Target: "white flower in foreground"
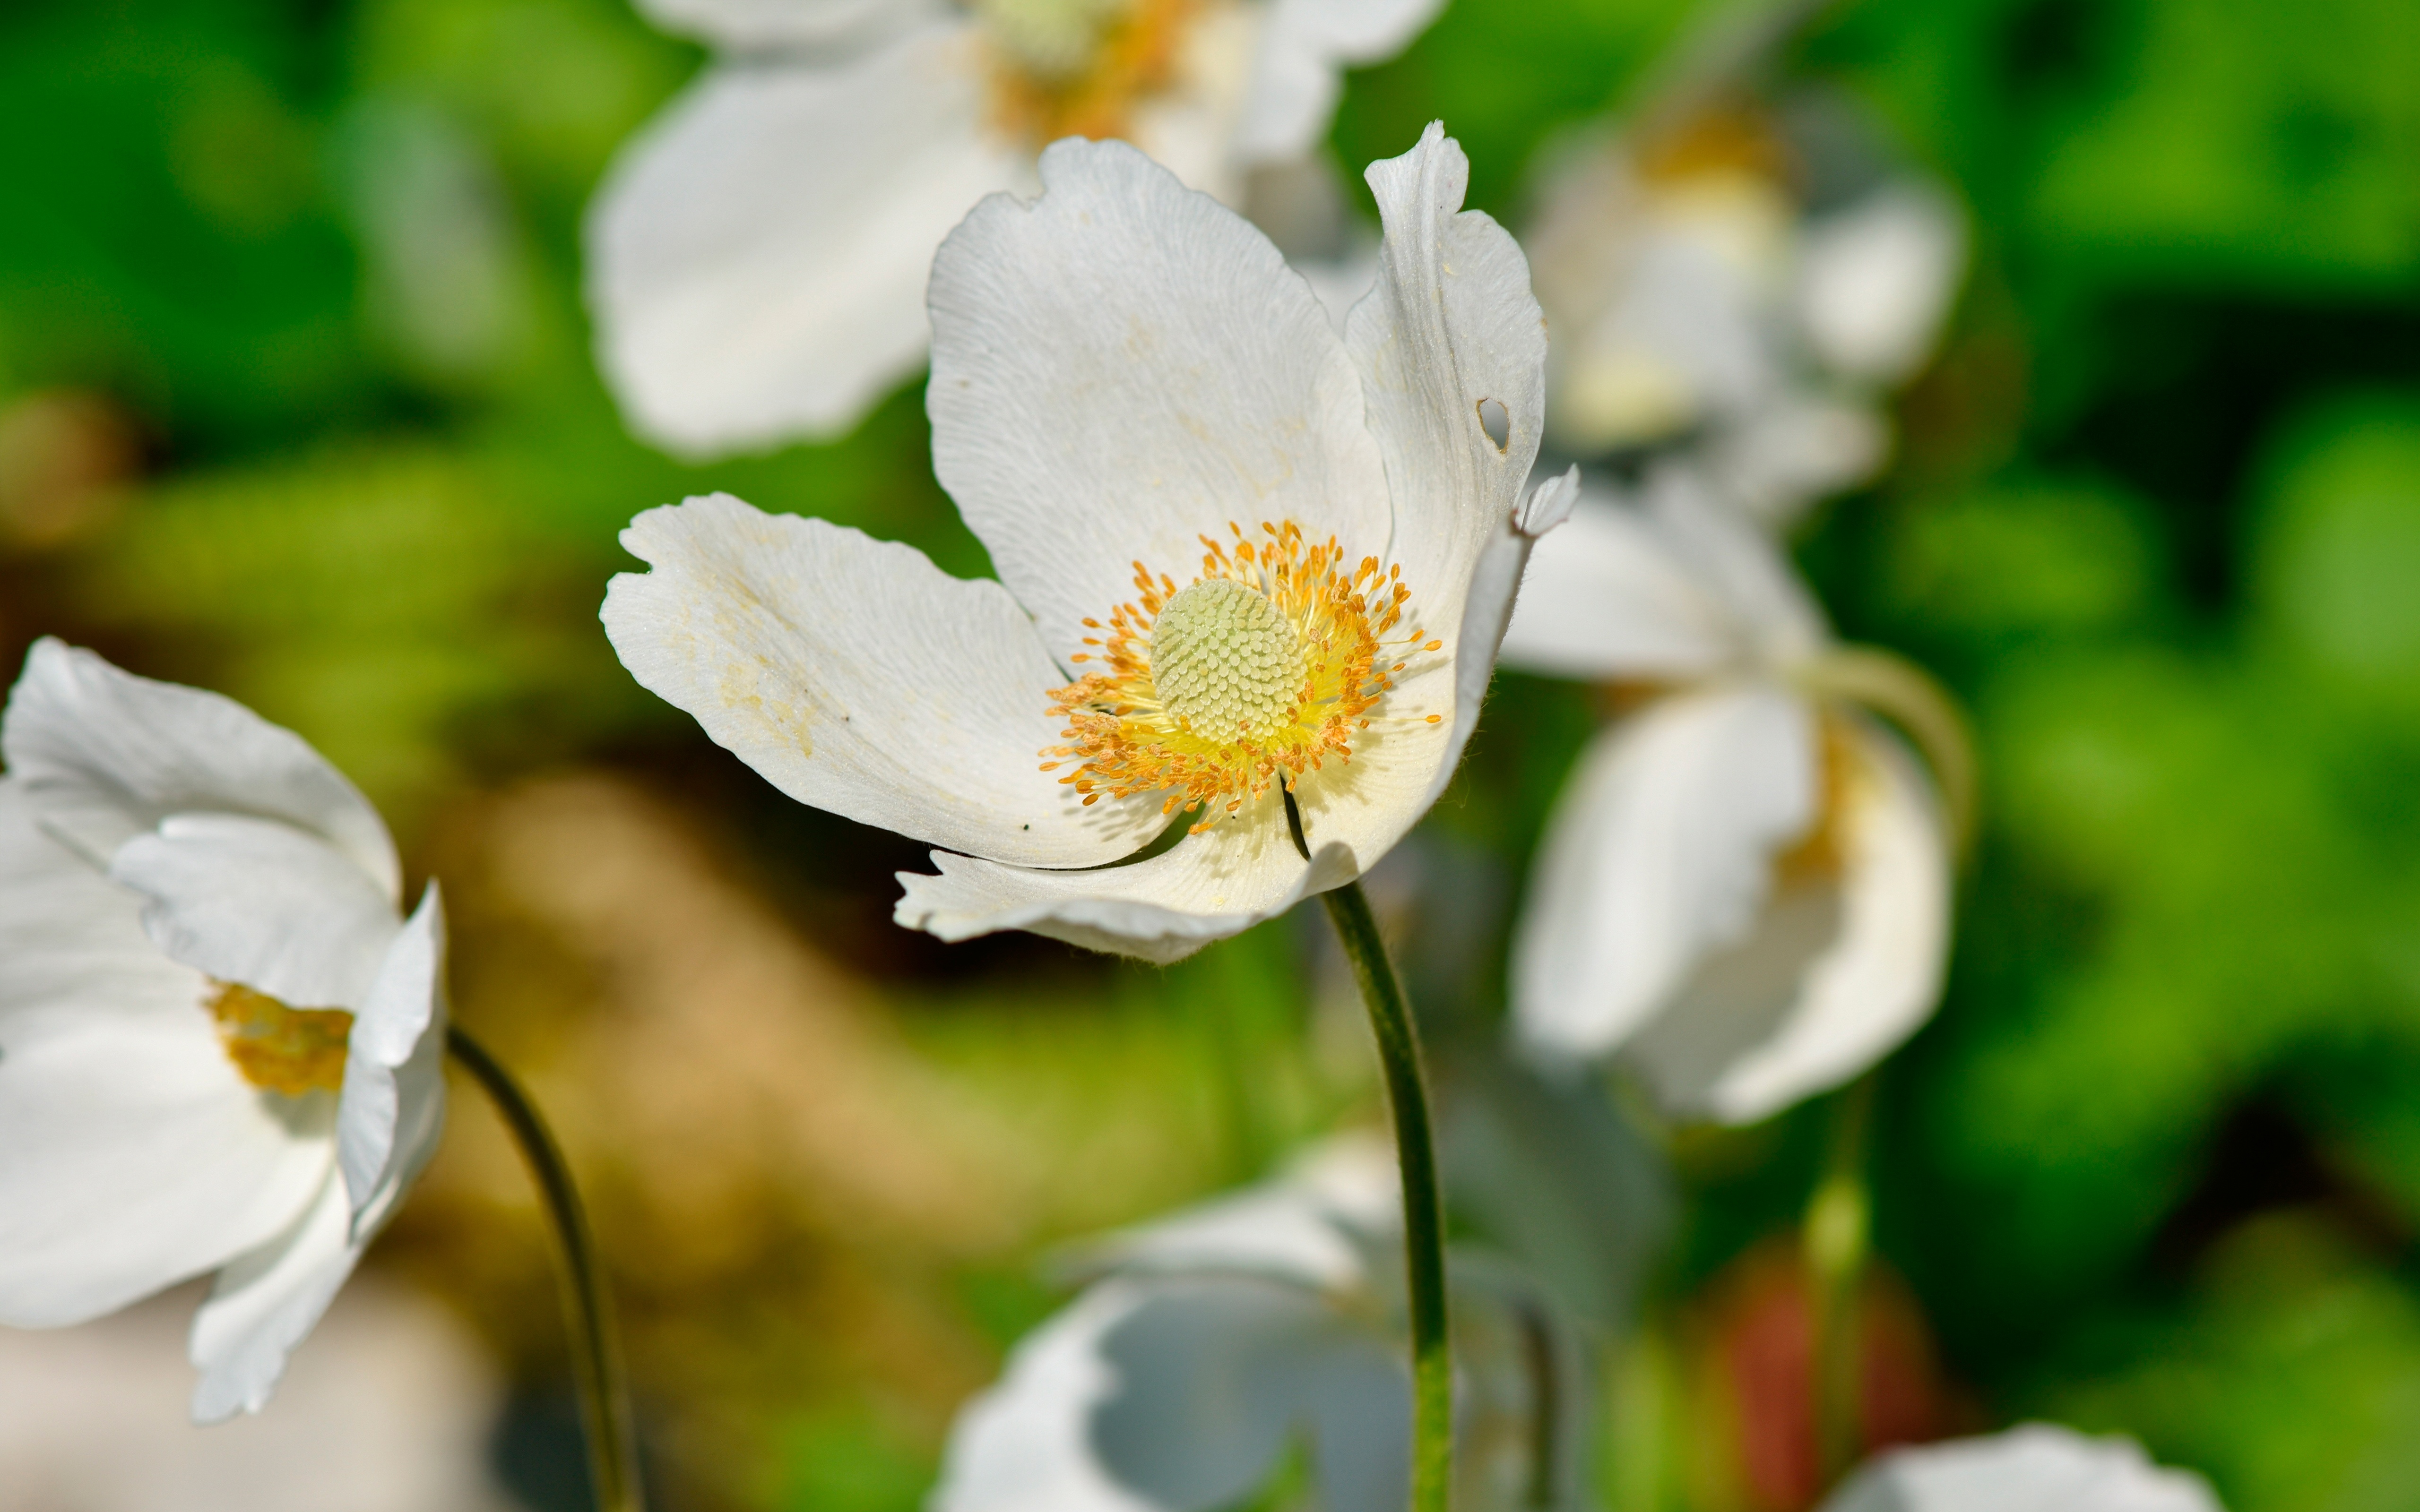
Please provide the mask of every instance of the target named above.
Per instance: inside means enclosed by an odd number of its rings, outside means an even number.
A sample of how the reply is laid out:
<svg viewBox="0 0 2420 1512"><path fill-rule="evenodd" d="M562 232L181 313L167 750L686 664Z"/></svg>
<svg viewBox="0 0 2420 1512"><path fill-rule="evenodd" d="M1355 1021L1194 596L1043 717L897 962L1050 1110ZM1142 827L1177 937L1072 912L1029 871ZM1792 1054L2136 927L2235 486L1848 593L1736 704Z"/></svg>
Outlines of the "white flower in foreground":
<svg viewBox="0 0 2420 1512"><path fill-rule="evenodd" d="M1820 613L1765 535L1704 492L1692 473L1670 468L1652 477L1637 507L1590 493L1534 556L1504 646L1504 664L1556 675L1653 687L1652 702L1600 734L1584 754L1550 821L1513 948L1516 1029L1532 1051L1552 1058L1622 1054L1672 1111L1747 1122L1852 1076L1900 1043L1935 1007L1946 962L1951 887L1947 832L1931 784L1895 736L1845 700L1822 694L1830 640Z"/></svg>
<svg viewBox="0 0 2420 1512"><path fill-rule="evenodd" d="M1244 1501L1301 1446L1324 1512L1400 1512L1409 1493L1410 1382L1400 1316L1402 1257L1396 1167L1376 1144L1341 1140L1324 1148L1285 1179L1108 1242L1088 1258L1109 1273L1017 1347L1001 1381L965 1407L954 1430L932 1512L1206 1512ZM1574 1505L1581 1408L1575 1360L1542 1315L1466 1287L1456 1292L1458 1505L1467 1508ZM1567 1373L1551 1397L1554 1432L1532 1427L1539 1367ZM1548 1496L1533 1496L1539 1444L1553 1445Z"/></svg>
<svg viewBox="0 0 2420 1512"><path fill-rule="evenodd" d="M1389 57L1428 23L1439 0L643 0L643 10L721 49L723 57L630 147L599 193L588 224L589 289L605 376L637 431L671 450L701 455L844 430L923 361L928 341L923 278L938 244L980 198L996 191L1031 192L1041 147L1067 135L1128 139L1196 188L1241 204L1249 169L1300 161L1325 135L1344 68Z"/></svg>
<svg viewBox="0 0 2420 1512"><path fill-rule="evenodd" d="M2221 1512L2220 1504L2200 1475L2156 1466L2129 1439L2094 1439L2054 1425L2027 1424L2002 1433L1895 1451L1864 1468L1827 1501L1822 1512Z"/></svg>
<svg viewBox="0 0 2420 1512"><path fill-rule="evenodd" d="M1550 442L1580 457L1684 440L1724 489L1767 522L1785 521L1815 498L1865 481L1885 460L1888 435L1871 395L1906 380L1927 359L1959 284L1966 255L1964 216L1945 190L1914 174L1870 162L1835 113L1794 122L1748 105L1700 108L1650 128L1642 139L1604 138L1571 151L1549 176L1541 214L1525 238L1535 261L1537 290L1558 338L1550 364Z"/></svg>
<svg viewBox="0 0 2420 1512"><path fill-rule="evenodd" d="M192 1330L195 1419L208 1423L265 1405L293 1348L308 1334L435 1145L442 1112L442 921L434 885L408 921L398 913L399 866L384 824L353 786L298 737L215 694L134 677L48 639L36 644L0 727L0 1323L56 1327L97 1318L189 1276L218 1273Z"/></svg>
<svg viewBox="0 0 2420 1512"><path fill-rule="evenodd" d="M939 845L940 876L906 874L897 920L953 940L1014 928L1164 962L1354 879L1404 834L1441 792L1474 721L1528 545L1576 495L1573 479L1522 496L1542 410L1543 332L1518 247L1491 219L1458 208L1468 165L1435 125L1413 152L1368 171L1386 224L1379 280L1338 336L1304 281L1255 228L1122 143L1061 142L1044 155L1039 200L987 199L947 241L933 266L934 370L928 393L938 474L990 555L1000 581L955 580L913 549L716 495L642 514L621 539L655 570L613 579L601 616L626 667L795 799ZM1126 861L1191 805L1195 822L1171 849ZM1286 790L1297 803L1309 860L1290 831Z"/></svg>

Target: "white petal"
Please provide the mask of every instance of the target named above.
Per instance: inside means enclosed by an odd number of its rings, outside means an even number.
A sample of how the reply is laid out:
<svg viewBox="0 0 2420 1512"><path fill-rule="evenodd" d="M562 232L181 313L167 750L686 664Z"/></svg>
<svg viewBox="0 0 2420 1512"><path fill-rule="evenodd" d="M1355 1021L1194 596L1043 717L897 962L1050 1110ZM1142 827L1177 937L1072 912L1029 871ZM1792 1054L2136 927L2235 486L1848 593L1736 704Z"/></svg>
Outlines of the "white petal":
<svg viewBox="0 0 2420 1512"><path fill-rule="evenodd" d="M1823 1512L2220 1512L2220 1504L2200 1475L2154 1466L2133 1441L2120 1438L2089 1438L2055 1425L2028 1424L1998 1434L1892 1451L1859 1472L1824 1504Z"/></svg>
<svg viewBox="0 0 2420 1512"><path fill-rule="evenodd" d="M1141 1305L1149 1292L1136 1286L1112 1282L1091 1288L1072 1305L1019 1342L1001 1381L962 1408L951 1435L939 1483L931 1499L932 1512L1156 1512L1156 1504L1110 1478L1093 1452L1091 1423L1094 1408L1116 1388L1111 1367L1097 1352L1101 1335Z"/></svg>
<svg viewBox="0 0 2420 1512"><path fill-rule="evenodd" d="M1083 650L1083 624L1135 597L1136 563L1184 582L1199 570L1202 536L1293 518L1313 540L1338 535L1349 561L1384 553L1388 527L1388 475L1364 422L1361 384L1314 296L1260 231L1123 143L1056 143L1041 158L1044 195L1029 204L1001 195L984 202L947 240L933 264L934 374L927 390L937 474L988 549L1002 582L1035 617L1047 647L1063 660Z"/></svg>
<svg viewBox="0 0 2420 1512"><path fill-rule="evenodd" d="M1947 839L1938 802L1916 764L1894 738L1861 719L1843 723L1844 757L1854 764L1841 800L1849 806L1841 826L1842 865L1838 933L1793 985L1787 1012L1768 1035L1745 1049L1688 1100L1729 1123L1752 1122L1813 1093L1843 1083L1897 1047L1931 1014L1938 1001L1948 952L1951 873ZM1652 1053L1652 1033L1637 1046L1641 1057Z"/></svg>
<svg viewBox="0 0 2420 1512"><path fill-rule="evenodd" d="M1288 909L1303 898L1351 880L1360 870L1353 853L1342 843L1319 845L1307 864L1295 850L1283 818L1280 796L1274 790L1257 804L1148 860L1080 871L1042 871L938 852L932 856L939 874L897 873L905 891L893 913L896 922L954 941L1004 930L1024 929L1089 949L1130 955L1163 964L1180 959L1216 940L1231 936Z"/></svg>
<svg viewBox="0 0 2420 1512"><path fill-rule="evenodd" d="M824 46L880 35L943 8L936 0L637 0L637 9L656 25L728 49L765 50Z"/></svg>
<svg viewBox="0 0 2420 1512"><path fill-rule="evenodd" d="M337 1125L338 1156L355 1227L373 1222L433 1151L442 1120L443 1096L445 925L439 890L432 881L418 910L394 940L351 1029Z"/></svg>
<svg viewBox="0 0 2420 1512"><path fill-rule="evenodd" d="M138 835L120 847L110 866L111 879L145 897L144 926L163 954L224 981L239 982L295 1007L361 1009L401 923L389 899L358 867L321 840L279 821L225 813L170 815L154 833Z"/></svg>
<svg viewBox="0 0 2420 1512"><path fill-rule="evenodd" d="M1814 501L1862 484L1878 473L1889 455L1890 432L1886 421L1869 407L1791 392L1781 393L1707 438L1704 446L1706 469L1724 496L1770 531L1793 523Z"/></svg>
<svg viewBox="0 0 2420 1512"><path fill-rule="evenodd" d="M316 1324L357 1263L362 1247L349 1242L349 1207L343 1183L331 1173L317 1197L286 1232L223 1269L195 1318L189 1346L190 1360L202 1372L192 1399L192 1416L198 1425L215 1424L240 1412L257 1412L265 1407L292 1352Z"/></svg>
<svg viewBox="0 0 2420 1512"><path fill-rule="evenodd" d="M0 779L0 1323L47 1327L83 1321L216 1265L284 1229L326 1178L332 1161L324 1100L280 1107L246 1084L225 1053L202 1002L208 988L200 975L163 958L143 935L135 900L41 830L19 780Z"/></svg>
<svg viewBox="0 0 2420 1512"><path fill-rule="evenodd" d="M1236 139L1236 153L1249 161L1275 161L1297 156L1313 148L1326 134L1340 91L1340 73L1342 67L1375 63L1395 55L1428 25L1442 8L1443 0L1275 0L1261 31L1250 91Z"/></svg>
<svg viewBox="0 0 2420 1512"><path fill-rule="evenodd" d="M1842 376L1878 385L1895 385L1911 375L1927 359L1957 287L1966 256L1964 216L1945 193L1927 184L1902 179L1806 228L1799 270L1798 305L1808 340L1821 361Z"/></svg>
<svg viewBox="0 0 2420 1512"><path fill-rule="evenodd" d="M1512 523L1536 454L1544 412L1544 330L1522 252L1485 213L1461 210L1468 165L1458 145L1432 122L1412 152L1367 169L1384 225L1379 281L1348 319L1347 343L1363 376L1372 428L1383 455L1394 506L1393 557L1414 593L1409 610L1426 626L1456 636L1446 655L1470 663L1456 679L1457 707L1419 810L1442 791L1475 717L1503 624L1501 603L1481 603L1467 623L1471 589L1483 557ZM1490 439L1490 405L1504 441Z"/></svg>
<svg viewBox="0 0 2420 1512"><path fill-rule="evenodd" d="M1312 1290L1340 1292L1360 1285L1368 1276L1365 1239L1401 1232L1400 1176L1391 1149L1376 1138L1347 1134L1327 1139L1280 1178L1082 1246L1071 1257L1080 1269L1161 1273L1222 1273L1293 1282Z"/></svg>
<svg viewBox="0 0 2420 1512"><path fill-rule="evenodd" d="M1309 1427L1322 1463L1323 1504L1347 1512L1402 1504L1407 1461L1409 1393L1404 1372L1378 1340L1306 1290L1272 1282L1196 1278L1108 1281L1021 1344L1002 1382L967 1408L954 1434L936 1506L941 1512L1078 1512L1092 1508L1202 1512L1237 1501L1265 1479L1299 1425Z"/></svg>
<svg viewBox="0 0 2420 1512"><path fill-rule="evenodd" d="M1514 995L1518 1032L1533 1049L1552 1055L1594 1056L1616 1048L1658 1011L1707 953L1747 937L1771 890L1773 856L1809 830L1818 811L1814 712L1800 700L1770 687L1749 687L1673 696L1592 744L1556 806L1514 946Z"/></svg>
<svg viewBox="0 0 2420 1512"><path fill-rule="evenodd" d="M1251 87L1260 35L1264 28L1265 9L1254 4L1226 3L1194 7L1174 46L1171 73L1163 87L1136 100L1121 135L1190 187L1240 208L1248 194L1249 156L1238 152L1238 131Z"/></svg>
<svg viewBox="0 0 2420 1512"><path fill-rule="evenodd" d="M1162 826L1156 801L1103 802L1089 809L1040 767L1039 749L1057 741L1063 723L1048 714L1047 690L1063 683L1025 613L996 582L952 579L914 549L817 520L765 514L725 494L641 514L621 540L655 570L613 578L601 615L616 652L640 684L695 717L708 734L796 800L925 841L1022 865L1085 866L1127 855Z"/></svg>
<svg viewBox="0 0 2420 1512"><path fill-rule="evenodd" d="M128 840L178 812L223 810L283 819L323 837L365 872L394 904L400 898L400 867L382 820L349 780L299 737L218 694L129 675L94 655L46 638L35 645L0 723L0 754L40 806L46 825L101 865Z"/></svg>
<svg viewBox="0 0 2420 1512"><path fill-rule="evenodd" d="M1562 676L1595 679L1698 677L1746 663L1753 653L1746 628L1716 590L1695 572L1648 514L1593 485L1585 489L1568 522L1541 542L1530 557L1500 653L1505 665Z"/></svg>
<svg viewBox="0 0 2420 1512"><path fill-rule="evenodd" d="M603 371L635 430L674 453L697 457L844 431L923 363L929 336L923 295L934 249L983 195L1025 181L1027 154L985 127L981 57L973 32L961 21L927 24L847 65L715 69L634 141L598 193L588 225L590 292Z"/></svg>

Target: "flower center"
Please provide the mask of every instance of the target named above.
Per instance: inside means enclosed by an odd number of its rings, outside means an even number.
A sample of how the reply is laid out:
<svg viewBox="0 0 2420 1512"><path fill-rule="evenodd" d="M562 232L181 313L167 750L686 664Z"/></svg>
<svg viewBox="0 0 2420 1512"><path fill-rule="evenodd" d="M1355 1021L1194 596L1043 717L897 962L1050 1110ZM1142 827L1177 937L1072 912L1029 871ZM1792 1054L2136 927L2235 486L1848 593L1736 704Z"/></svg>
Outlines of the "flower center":
<svg viewBox="0 0 2420 1512"><path fill-rule="evenodd" d="M275 998L235 983L220 983L207 1006L216 1023L223 1046L244 1078L254 1087L291 1097L316 1090L337 1091L342 1086L354 1014L342 1010L293 1009Z"/></svg>
<svg viewBox="0 0 2420 1512"><path fill-rule="evenodd" d="M1166 88L1173 79L1182 33L1202 0L973 0L994 54L994 103L998 123L1006 132L1038 146L1070 135L1103 139L1126 136L1133 110L1141 99Z"/></svg>
<svg viewBox="0 0 2420 1512"><path fill-rule="evenodd" d="M1231 579L1210 577L1182 588L1159 613L1150 638L1149 667L1164 709L1181 728L1266 739L1292 715L1294 697L1308 671L1301 639L1282 613L1258 590Z"/></svg>
<svg viewBox="0 0 2420 1512"><path fill-rule="evenodd" d="M1374 556L1347 572L1336 540L1310 547L1296 523L1264 524L1257 544L1232 523L1233 548L1205 535L1201 575L1185 587L1135 563L1138 601L1119 606L1084 643L1100 649L1071 659L1108 666L1049 694L1072 744L1044 749L1046 772L1074 762L1078 769L1059 780L1075 787L1088 806L1102 797L1165 792L1164 812L1199 805L1204 812L1194 832L1334 760L1350 761L1354 736L1378 720L1375 711L1413 656L1443 649L1418 629L1393 636L1411 593L1395 567L1382 572Z"/></svg>

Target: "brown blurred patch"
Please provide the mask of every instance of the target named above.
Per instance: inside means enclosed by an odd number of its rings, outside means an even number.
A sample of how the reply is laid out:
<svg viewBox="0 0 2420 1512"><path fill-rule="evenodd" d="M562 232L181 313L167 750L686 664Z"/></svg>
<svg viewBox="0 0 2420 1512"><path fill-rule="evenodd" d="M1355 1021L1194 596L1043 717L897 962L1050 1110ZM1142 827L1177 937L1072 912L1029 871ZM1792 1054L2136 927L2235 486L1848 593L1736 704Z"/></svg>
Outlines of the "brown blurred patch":
<svg viewBox="0 0 2420 1512"><path fill-rule="evenodd" d="M955 1306L950 1265L970 1257L1000 1256L1025 1242L1040 1152L975 1109L894 1034L873 988L816 951L752 893L675 810L613 778L574 776L534 782L464 804L441 822L433 852L454 921L456 1016L522 1075L555 1125L588 1196L626 1314L643 1408L690 1505L743 1505L759 1499L736 1480L772 1461L783 1413L835 1389L892 1405L916 1436L936 1443L952 1407L991 1371L991 1350ZM459 1079L446 1144L400 1221L392 1255L459 1300L531 1380L556 1373L562 1339L527 1180L492 1115Z"/></svg>
<svg viewBox="0 0 2420 1512"><path fill-rule="evenodd" d="M54 388L25 394L0 407L0 547L43 550L89 534L116 517L144 462L144 444L134 421L103 394Z"/></svg>
<svg viewBox="0 0 2420 1512"><path fill-rule="evenodd" d="M1798 1512L1816 1505L1822 1495L1813 1395L1814 1289L1796 1236L1776 1236L1750 1249L1714 1278L1700 1298L1689 1328L1688 1370L1697 1423L1689 1469L1694 1504L1708 1512ZM1959 1430L1970 1416L1943 1376L1928 1326L1913 1293L1890 1272L1869 1264L1859 1303L1864 1443L1868 1453L1897 1444L1930 1442Z"/></svg>

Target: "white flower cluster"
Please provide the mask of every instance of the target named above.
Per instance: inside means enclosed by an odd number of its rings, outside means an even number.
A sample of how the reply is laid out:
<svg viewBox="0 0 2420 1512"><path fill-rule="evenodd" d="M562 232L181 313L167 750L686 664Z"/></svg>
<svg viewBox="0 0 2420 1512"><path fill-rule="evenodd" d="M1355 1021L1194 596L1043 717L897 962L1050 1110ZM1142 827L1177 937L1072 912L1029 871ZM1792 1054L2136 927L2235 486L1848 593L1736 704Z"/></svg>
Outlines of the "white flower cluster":
<svg viewBox="0 0 2420 1512"><path fill-rule="evenodd" d="M1815 189L1782 118L1703 104L1580 151L1551 193L1529 258L1495 220L1464 207L1467 162L1439 126L1367 175L1383 223L1373 286L1337 322L1272 240L1236 211L1256 168L1309 152L1333 108L1340 65L1385 55L1425 24L1435 0L654 0L652 11L722 54L616 168L592 216L593 290L605 370L639 430L698 453L838 429L927 355L935 468L999 576L958 580L909 548L715 494L640 514L621 539L648 568L613 579L602 624L629 672L794 799L932 844L935 874L903 873L897 921L952 941L1013 929L1165 963L1359 879L1410 831L1452 778L1497 662L1612 687L1628 710L1590 745L1551 824L1512 942L1511 1057L1482 1072L1544 1102L1583 1065L1616 1058L1674 1116L1749 1122L1858 1075L1932 1012L1948 948L1958 766L1915 674L1838 646L1768 529L1880 463L1875 395L1921 363L1956 285L1963 229L1946 195L1902 174ZM299 739L216 696L143 680L46 640L11 695L0 745L0 1321L72 1324L194 1274L219 1277L194 1328L197 1418L255 1410L434 1147L442 1105L443 933L434 885L407 918L395 847L361 795ZM1413 1493L1415 1386L1404 1347L1421 1261L1398 1185L1426 1162L1345 1138L1270 1184L1084 1250L1082 1295L1026 1341L953 1435L938 1512L1202 1512L1249 1497L1298 1444L1328 1512L1388 1512ZM1587 1330L1609 1326L1515 1255L1458 1246L1451 1262L1455 1491L1463 1507L1586 1506ZM2208 1491L2122 1445L2037 1427L1883 1458L1836 1494L1832 1512L1997 1507L2200 1512ZM1606 1277L1632 1263L1599 1245L1618 1224L1566 1224L1565 1270ZM1627 472L1533 471L1544 443ZM1534 1171L1494 1171L1485 1189L1557 1201ZM1583 1139L1544 1160L1612 1160Z"/></svg>

